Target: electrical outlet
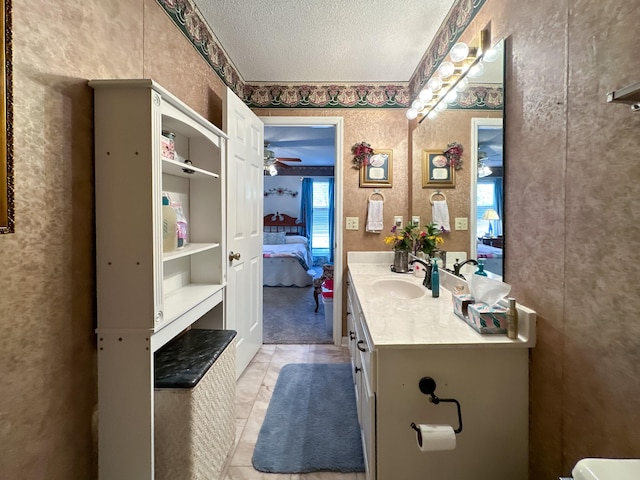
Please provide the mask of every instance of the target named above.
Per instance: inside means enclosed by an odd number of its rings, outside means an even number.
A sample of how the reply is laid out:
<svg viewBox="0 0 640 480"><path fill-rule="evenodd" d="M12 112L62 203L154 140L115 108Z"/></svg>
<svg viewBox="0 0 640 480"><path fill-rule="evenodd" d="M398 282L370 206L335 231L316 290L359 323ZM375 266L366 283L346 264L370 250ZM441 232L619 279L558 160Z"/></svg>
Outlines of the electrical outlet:
<svg viewBox="0 0 640 480"><path fill-rule="evenodd" d="M413 217L412 215L412 224L415 225L419 226L420 224L420 216L418 216L414 215Z"/></svg>
<svg viewBox="0 0 640 480"><path fill-rule="evenodd" d="M464 231L468 230L468 218L466 217L456 217L455 220L455 230L464 230Z"/></svg>
<svg viewBox="0 0 640 480"><path fill-rule="evenodd" d="M403 216L394 216L394 224L396 227L397 228L402 228L403 226Z"/></svg>
<svg viewBox="0 0 640 480"><path fill-rule="evenodd" d="M359 217L346 217L346 230L358 230L359 228Z"/></svg>

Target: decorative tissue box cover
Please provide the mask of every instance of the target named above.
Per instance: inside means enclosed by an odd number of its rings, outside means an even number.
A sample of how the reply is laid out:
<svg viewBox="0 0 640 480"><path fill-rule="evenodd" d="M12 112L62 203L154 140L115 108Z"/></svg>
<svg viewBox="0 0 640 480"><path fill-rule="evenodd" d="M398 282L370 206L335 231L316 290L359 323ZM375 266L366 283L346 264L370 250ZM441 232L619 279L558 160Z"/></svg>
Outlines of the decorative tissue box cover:
<svg viewBox="0 0 640 480"><path fill-rule="evenodd" d="M468 317L468 306L476 302L474 298L471 294L453 294L453 301L454 313L461 318L467 322L469 322Z"/></svg>
<svg viewBox="0 0 640 480"><path fill-rule="evenodd" d="M484 303L472 303L468 308L469 317L464 319L478 332L484 334L507 334L507 321L506 316L507 308L496 306L490 306Z"/></svg>

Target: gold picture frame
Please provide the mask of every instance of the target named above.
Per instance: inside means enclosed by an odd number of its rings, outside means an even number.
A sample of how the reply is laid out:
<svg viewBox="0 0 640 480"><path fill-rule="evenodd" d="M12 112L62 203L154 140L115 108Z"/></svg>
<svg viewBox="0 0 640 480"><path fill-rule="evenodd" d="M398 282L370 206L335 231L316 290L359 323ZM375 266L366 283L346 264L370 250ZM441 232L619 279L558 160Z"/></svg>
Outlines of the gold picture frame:
<svg viewBox="0 0 640 480"><path fill-rule="evenodd" d="M12 48L11 25L11 0L0 0L2 2L0 18L1 27L4 34L2 38L3 45L0 49L0 60L3 66L0 78L0 90L2 97L0 105L0 234L15 233L14 218L13 153L13 121L12 76Z"/></svg>
<svg viewBox="0 0 640 480"><path fill-rule="evenodd" d="M360 169L360 187L375 187L377 188L392 187L393 150L387 149L375 149L373 154L369 161L369 165L363 165Z"/></svg>
<svg viewBox="0 0 640 480"><path fill-rule="evenodd" d="M448 163L446 158L443 153L443 150L422 150L422 188L448 188L455 187L455 169Z"/></svg>

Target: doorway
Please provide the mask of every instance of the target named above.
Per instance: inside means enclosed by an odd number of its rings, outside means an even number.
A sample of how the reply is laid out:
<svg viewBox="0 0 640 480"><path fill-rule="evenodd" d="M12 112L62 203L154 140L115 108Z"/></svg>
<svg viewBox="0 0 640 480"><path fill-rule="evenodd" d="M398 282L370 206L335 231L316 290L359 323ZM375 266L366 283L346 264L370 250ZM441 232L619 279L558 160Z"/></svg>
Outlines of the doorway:
<svg viewBox="0 0 640 480"><path fill-rule="evenodd" d="M333 197L334 205L333 219L334 231L333 252L334 276L332 309L331 313L333 341L334 345L340 345L342 341L342 320L341 316L342 308L341 273L343 268L342 229L343 194L342 187L343 161L341 153L343 149L343 119L339 117L260 117L265 125L265 129L273 126L288 127L307 127L315 129L331 126L335 132L333 144L334 158L334 193ZM313 144L308 146L313 149Z"/></svg>

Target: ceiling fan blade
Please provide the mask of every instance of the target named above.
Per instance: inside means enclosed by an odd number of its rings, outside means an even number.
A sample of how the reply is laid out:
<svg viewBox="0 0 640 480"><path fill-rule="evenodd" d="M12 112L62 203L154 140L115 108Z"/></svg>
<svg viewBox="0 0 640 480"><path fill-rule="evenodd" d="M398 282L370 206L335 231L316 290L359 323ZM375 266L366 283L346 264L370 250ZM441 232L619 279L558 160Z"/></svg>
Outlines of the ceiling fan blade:
<svg viewBox="0 0 640 480"><path fill-rule="evenodd" d="M281 157L277 157L277 161L296 162L301 162L303 161L299 158Z"/></svg>
<svg viewBox="0 0 640 480"><path fill-rule="evenodd" d="M290 165L288 165L285 163L279 161L279 159L277 159L274 161L274 165L276 166L276 168L284 167L282 168L290 168Z"/></svg>

